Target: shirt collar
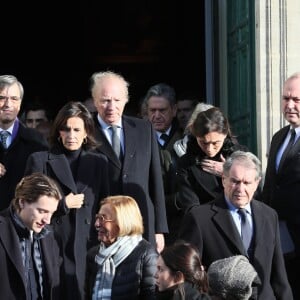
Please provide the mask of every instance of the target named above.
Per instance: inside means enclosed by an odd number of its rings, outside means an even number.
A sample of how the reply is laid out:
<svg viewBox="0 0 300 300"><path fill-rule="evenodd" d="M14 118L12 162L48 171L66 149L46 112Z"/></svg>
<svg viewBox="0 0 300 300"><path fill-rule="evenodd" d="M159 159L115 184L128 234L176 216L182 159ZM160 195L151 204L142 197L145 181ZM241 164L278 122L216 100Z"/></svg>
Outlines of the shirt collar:
<svg viewBox="0 0 300 300"><path fill-rule="evenodd" d="M169 137L172 126L170 126L167 130L163 132L157 131L156 132L157 137L160 138L161 135L165 133L165 135L166 133Z"/></svg>
<svg viewBox="0 0 300 300"><path fill-rule="evenodd" d="M97 119L101 126L103 130L106 130L111 127L111 124L108 124L105 122L103 120L100 116L101 115L97 114ZM117 124L115 124L117 127L122 128L122 119L120 118Z"/></svg>
<svg viewBox="0 0 300 300"><path fill-rule="evenodd" d="M9 132L10 134L11 135L12 135L15 123L15 121L9 128L4 130L5 129L2 129L1 127L0 132L5 131Z"/></svg>
<svg viewBox="0 0 300 300"><path fill-rule="evenodd" d="M236 212L240 209L236 207L225 197L225 200L227 204L228 208L231 212ZM250 202L244 207L249 214L251 214L251 207Z"/></svg>

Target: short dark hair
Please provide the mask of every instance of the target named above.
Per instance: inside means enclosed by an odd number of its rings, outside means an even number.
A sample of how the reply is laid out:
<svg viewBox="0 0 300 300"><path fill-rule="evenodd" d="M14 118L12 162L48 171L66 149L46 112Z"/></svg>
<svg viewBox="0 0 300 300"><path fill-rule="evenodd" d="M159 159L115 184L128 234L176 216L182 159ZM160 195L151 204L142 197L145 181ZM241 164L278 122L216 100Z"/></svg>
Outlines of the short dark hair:
<svg viewBox="0 0 300 300"><path fill-rule="evenodd" d="M39 101L32 101L34 102L30 102L26 103L24 110L24 115L26 120L27 116L27 115L29 111L36 111L41 110L45 112L45 115L49 121L51 118L51 114L49 110L45 104Z"/></svg>
<svg viewBox="0 0 300 300"><path fill-rule="evenodd" d="M145 97L144 96L144 101L146 105L147 108L148 104L148 101L150 97L154 96L163 97L169 102L171 106L174 106L176 103L176 94L174 88L169 85L165 83L158 83L158 84L151 86L148 90Z"/></svg>

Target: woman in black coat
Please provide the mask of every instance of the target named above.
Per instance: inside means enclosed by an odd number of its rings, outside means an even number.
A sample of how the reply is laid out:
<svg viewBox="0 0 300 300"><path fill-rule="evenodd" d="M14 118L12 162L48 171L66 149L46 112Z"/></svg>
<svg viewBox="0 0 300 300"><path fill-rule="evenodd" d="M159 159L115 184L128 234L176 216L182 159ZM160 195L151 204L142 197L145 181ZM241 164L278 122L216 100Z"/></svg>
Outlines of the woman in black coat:
<svg viewBox="0 0 300 300"><path fill-rule="evenodd" d="M59 206L58 210L53 217L52 223L56 237L61 247L63 258L62 285L64 293L61 299L83 299L84 278L85 270L85 258L88 249L97 243L97 234L93 225L96 213L98 212L100 200L109 194L108 177L108 170L106 157L92 151L96 144L93 137L94 133L94 124L91 114L83 104L79 102L69 102L60 109L53 124L50 137L50 151L37 152L28 157L25 174L30 174L34 172L41 172L56 180L59 184L64 196Z"/></svg>
<svg viewBox="0 0 300 300"><path fill-rule="evenodd" d="M157 290L157 300L193 300L210 299L208 292L208 281L206 272L202 263L198 252L193 245L182 241L167 247L161 252L157 262L157 271L155 275Z"/></svg>
<svg viewBox="0 0 300 300"><path fill-rule="evenodd" d="M229 123L227 119L219 108L214 107L205 111L200 112L192 125L191 130L192 135L187 146L187 153L179 159L177 173L176 172L177 179L178 191L177 204L185 213L193 207L209 202L222 193L223 189L222 182L222 174L223 164L226 158L232 154L235 150L246 150L246 147L240 145L230 131Z"/></svg>

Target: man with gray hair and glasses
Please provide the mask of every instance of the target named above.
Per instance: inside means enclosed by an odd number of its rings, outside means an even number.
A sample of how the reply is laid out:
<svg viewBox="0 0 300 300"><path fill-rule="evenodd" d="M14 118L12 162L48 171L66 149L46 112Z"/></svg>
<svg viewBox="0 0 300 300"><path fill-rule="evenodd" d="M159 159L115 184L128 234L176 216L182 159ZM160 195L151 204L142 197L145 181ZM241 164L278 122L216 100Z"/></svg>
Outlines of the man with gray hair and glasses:
<svg viewBox="0 0 300 300"><path fill-rule="evenodd" d="M14 195L14 192L17 182L23 177L27 158L31 153L38 151L42 151L47 149L47 143L41 134L31 128L27 128L19 121L18 116L24 94L24 90L22 85L14 75L2 75L0 78L0 210L8 207L10 202Z"/></svg>

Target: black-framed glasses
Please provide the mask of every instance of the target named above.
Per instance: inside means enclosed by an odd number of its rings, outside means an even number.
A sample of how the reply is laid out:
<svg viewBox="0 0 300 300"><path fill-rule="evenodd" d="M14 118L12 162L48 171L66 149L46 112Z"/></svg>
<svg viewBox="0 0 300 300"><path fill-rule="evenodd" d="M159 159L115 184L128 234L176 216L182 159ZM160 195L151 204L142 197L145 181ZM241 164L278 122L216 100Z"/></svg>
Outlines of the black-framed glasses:
<svg viewBox="0 0 300 300"><path fill-rule="evenodd" d="M105 215L101 214L96 214L96 218L95 216L96 221L99 221L100 223L113 222L116 220L108 219Z"/></svg>

